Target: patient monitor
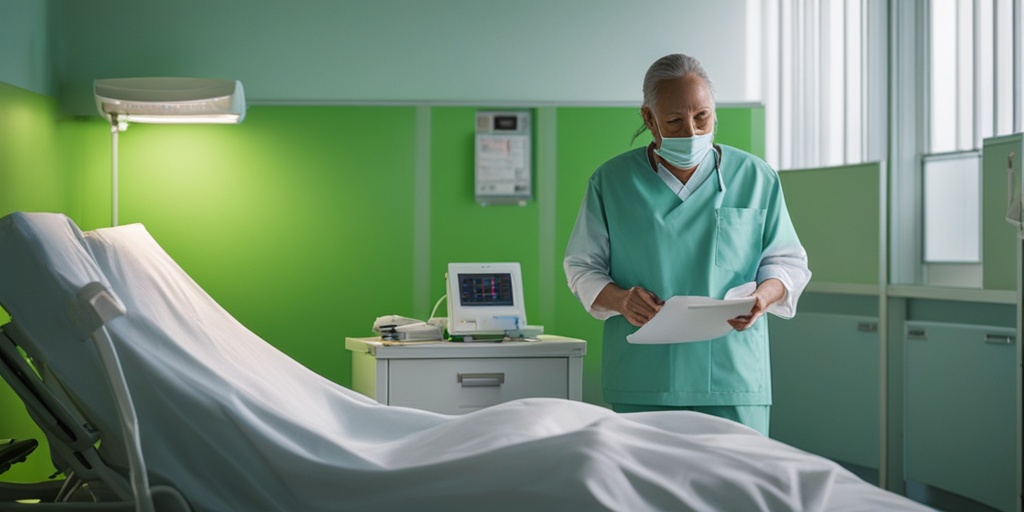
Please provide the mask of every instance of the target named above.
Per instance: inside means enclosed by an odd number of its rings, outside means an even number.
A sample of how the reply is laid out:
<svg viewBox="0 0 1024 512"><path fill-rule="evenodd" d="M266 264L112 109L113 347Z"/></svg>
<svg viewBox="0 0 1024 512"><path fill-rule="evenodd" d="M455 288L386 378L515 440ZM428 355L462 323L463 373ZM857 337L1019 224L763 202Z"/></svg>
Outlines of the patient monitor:
<svg viewBox="0 0 1024 512"><path fill-rule="evenodd" d="M520 263L449 263L447 277L448 333L453 337L461 337L465 340L499 338L508 334L518 337L527 324L523 296Z"/></svg>

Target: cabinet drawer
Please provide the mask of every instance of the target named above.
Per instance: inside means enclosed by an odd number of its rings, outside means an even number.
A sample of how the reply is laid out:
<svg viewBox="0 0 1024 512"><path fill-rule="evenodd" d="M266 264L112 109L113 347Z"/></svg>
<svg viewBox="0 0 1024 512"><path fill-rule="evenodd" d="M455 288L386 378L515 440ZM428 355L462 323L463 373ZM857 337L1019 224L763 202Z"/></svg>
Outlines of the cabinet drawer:
<svg viewBox="0 0 1024 512"><path fill-rule="evenodd" d="M395 359L389 361L388 404L418 408L448 414L461 414L518 398L539 397L568 398L568 358L454 358L450 359Z"/></svg>

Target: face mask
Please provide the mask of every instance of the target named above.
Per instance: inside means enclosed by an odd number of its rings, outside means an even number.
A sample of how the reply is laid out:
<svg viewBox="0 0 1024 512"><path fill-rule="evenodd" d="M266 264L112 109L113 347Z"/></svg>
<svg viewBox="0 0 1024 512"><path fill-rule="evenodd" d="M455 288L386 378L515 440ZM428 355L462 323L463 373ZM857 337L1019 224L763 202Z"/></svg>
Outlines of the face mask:
<svg viewBox="0 0 1024 512"><path fill-rule="evenodd" d="M706 134L689 137L676 137L672 138L662 137L661 147L654 150L656 154L675 167L682 169L689 169L698 165L704 158L713 145L713 131ZM658 128L660 136L660 127L655 123Z"/></svg>

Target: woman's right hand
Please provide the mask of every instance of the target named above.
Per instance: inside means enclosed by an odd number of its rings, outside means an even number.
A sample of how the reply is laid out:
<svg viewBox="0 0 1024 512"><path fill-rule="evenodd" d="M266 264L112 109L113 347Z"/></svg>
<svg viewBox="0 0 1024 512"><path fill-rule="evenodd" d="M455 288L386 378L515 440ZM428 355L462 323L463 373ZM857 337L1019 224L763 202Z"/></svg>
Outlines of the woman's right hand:
<svg viewBox="0 0 1024 512"><path fill-rule="evenodd" d="M624 289L610 282L601 292L595 301L600 306L621 313L633 326L642 327L659 311L664 302L653 293L639 286L634 286L628 289Z"/></svg>

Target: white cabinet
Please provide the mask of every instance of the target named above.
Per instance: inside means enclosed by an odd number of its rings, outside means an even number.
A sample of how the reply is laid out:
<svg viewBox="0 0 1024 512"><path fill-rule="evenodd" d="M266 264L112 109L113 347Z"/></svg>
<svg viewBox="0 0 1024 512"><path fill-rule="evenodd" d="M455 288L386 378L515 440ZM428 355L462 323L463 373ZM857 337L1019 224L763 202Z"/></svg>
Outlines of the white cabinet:
<svg viewBox="0 0 1024 512"><path fill-rule="evenodd" d="M448 414L461 414L518 398L543 397L582 400L582 361L587 345L582 340L546 335L540 341L491 343L487 342L462 343L448 342L412 343L383 342L378 338L346 338L346 348L352 352L353 389L375 399L382 404L411 407Z"/></svg>

